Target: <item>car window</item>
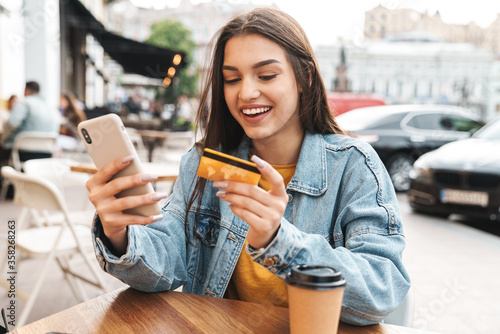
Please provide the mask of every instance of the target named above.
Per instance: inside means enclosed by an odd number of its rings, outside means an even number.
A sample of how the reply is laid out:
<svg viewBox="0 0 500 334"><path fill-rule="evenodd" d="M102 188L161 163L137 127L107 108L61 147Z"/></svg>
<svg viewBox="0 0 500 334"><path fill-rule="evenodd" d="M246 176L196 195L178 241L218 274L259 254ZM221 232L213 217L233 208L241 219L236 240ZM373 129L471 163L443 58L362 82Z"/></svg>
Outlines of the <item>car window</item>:
<svg viewBox="0 0 500 334"><path fill-rule="evenodd" d="M460 115L456 115L443 113L425 113L427 114L415 115L407 122L407 126L413 127L417 129L429 130L452 131L469 132L474 131L480 128L482 124L476 121Z"/></svg>
<svg viewBox="0 0 500 334"><path fill-rule="evenodd" d="M399 129L400 127L401 121L405 115L405 113L398 113L394 114L391 114L379 119L375 121L371 124L371 128L376 129Z"/></svg>
<svg viewBox="0 0 500 334"><path fill-rule="evenodd" d="M482 127L482 124L478 122L468 118L462 116L456 115L447 115L442 118L442 124L448 126L447 130L456 131L468 132L475 131Z"/></svg>
<svg viewBox="0 0 500 334"><path fill-rule="evenodd" d="M412 127L417 129L430 130L443 130L443 125L442 127L441 122L442 114L427 113L425 114L414 115L407 121L407 126Z"/></svg>

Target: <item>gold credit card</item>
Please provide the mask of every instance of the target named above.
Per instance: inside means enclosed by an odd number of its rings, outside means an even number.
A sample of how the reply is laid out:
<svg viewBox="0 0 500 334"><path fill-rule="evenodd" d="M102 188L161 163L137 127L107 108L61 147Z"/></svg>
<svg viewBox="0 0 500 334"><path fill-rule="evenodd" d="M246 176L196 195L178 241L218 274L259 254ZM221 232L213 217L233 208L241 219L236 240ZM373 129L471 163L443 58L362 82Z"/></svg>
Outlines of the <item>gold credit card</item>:
<svg viewBox="0 0 500 334"><path fill-rule="evenodd" d="M258 185L261 175L255 164L251 162L216 151L211 149L205 148L197 171L198 176L214 181L234 181Z"/></svg>

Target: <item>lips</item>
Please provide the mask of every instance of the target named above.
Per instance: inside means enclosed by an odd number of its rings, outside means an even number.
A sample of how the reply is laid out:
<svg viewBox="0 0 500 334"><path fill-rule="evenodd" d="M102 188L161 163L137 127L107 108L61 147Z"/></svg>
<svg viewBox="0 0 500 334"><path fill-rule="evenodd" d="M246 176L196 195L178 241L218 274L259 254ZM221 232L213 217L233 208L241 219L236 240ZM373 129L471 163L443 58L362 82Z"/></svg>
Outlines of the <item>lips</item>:
<svg viewBox="0 0 500 334"><path fill-rule="evenodd" d="M244 120L249 124L256 124L260 122L265 118L266 118L269 113L272 109L272 107L268 106L266 107L242 108L240 109L243 115Z"/></svg>

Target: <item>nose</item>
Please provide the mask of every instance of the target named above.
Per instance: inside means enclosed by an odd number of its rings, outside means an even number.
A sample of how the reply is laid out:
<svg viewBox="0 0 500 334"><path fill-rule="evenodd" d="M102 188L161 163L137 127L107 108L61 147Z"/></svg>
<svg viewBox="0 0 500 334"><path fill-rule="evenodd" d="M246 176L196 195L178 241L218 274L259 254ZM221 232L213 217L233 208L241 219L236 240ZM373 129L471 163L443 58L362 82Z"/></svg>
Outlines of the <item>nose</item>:
<svg viewBox="0 0 500 334"><path fill-rule="evenodd" d="M260 92L257 83L250 79L243 79L242 82L240 91L239 96L241 100L246 101L250 101L254 100L260 96Z"/></svg>

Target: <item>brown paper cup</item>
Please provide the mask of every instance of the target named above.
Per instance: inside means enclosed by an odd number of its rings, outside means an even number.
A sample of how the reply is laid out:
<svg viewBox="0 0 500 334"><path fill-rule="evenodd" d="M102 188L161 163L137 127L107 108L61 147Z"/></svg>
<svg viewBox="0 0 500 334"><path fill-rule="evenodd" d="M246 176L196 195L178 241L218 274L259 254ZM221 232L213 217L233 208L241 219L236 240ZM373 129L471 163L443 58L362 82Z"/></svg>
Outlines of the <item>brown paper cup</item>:
<svg viewBox="0 0 500 334"><path fill-rule="evenodd" d="M309 333L320 334L328 333L333 334L337 333L338 328L345 282L341 277L341 273L331 268L320 266L295 266L287 279L288 287L289 308L290 330L291 334L305 334Z"/></svg>

